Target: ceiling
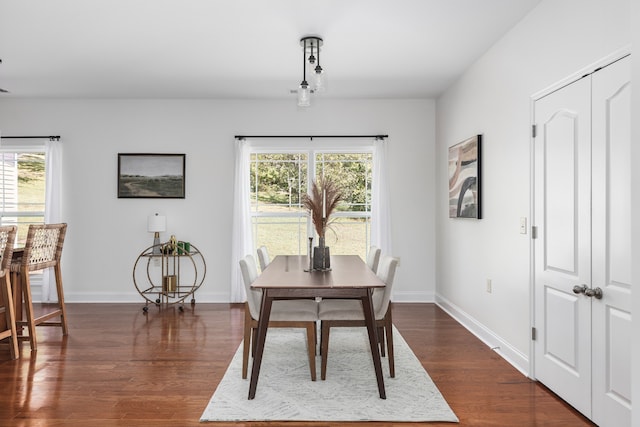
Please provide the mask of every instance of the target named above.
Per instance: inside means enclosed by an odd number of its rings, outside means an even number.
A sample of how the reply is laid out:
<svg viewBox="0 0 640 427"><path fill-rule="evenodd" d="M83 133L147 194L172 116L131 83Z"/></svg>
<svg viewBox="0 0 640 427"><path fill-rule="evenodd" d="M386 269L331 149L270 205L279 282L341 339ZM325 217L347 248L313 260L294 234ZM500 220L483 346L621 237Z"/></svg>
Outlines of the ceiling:
<svg viewBox="0 0 640 427"><path fill-rule="evenodd" d="M302 50L298 40L307 34L318 35L325 40L320 61L326 72L327 92L320 96L335 98L425 98L438 96L493 44L538 4L539 0L140 0L0 0L0 87L11 92L0 94L0 98L240 98L295 98L294 91L302 79Z"/></svg>

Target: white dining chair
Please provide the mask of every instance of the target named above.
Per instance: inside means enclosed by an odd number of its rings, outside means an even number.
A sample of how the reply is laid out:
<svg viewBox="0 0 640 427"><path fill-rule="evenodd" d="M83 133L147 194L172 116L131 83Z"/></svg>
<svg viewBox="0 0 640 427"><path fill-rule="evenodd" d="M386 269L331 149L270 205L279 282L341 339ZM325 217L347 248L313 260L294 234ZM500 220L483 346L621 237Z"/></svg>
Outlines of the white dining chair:
<svg viewBox="0 0 640 427"><path fill-rule="evenodd" d="M382 256L379 262L377 276L387 285L383 288L375 289L372 298L378 338L382 354L384 357L384 343L386 338L390 376L395 378L395 372L393 346L392 319L390 300L395 273L399 259L389 256ZM325 381L330 329L332 327L346 327L365 326L362 304L360 300L333 299L323 299L319 304L318 316L321 323L321 379Z"/></svg>
<svg viewBox="0 0 640 427"><path fill-rule="evenodd" d="M259 249L258 247L257 253L261 271L264 271L267 266L268 266L270 262L270 258L268 252L267 247L263 245Z"/></svg>
<svg viewBox="0 0 640 427"><path fill-rule="evenodd" d="M273 301L268 327L299 328L306 328L309 363L312 381L316 381L316 365L315 361L316 345L316 322L318 318L318 303L313 299L295 299L291 300L279 300ZM247 379L249 353L250 347L252 356L255 350L255 343L263 292L250 286L258 277L257 267L253 255L248 255L239 261L247 296L245 306L242 378Z"/></svg>
<svg viewBox="0 0 640 427"><path fill-rule="evenodd" d="M367 255L366 263L369 267L374 273L377 273L377 270L381 253L381 249L377 247L372 245L371 247L370 245L369 251Z"/></svg>

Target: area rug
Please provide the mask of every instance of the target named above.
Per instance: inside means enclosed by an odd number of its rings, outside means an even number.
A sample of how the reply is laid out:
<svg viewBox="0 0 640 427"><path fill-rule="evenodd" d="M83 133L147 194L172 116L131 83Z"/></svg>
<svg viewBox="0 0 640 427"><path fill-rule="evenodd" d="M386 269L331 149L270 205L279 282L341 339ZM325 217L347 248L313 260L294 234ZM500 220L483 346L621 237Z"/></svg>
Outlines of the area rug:
<svg viewBox="0 0 640 427"><path fill-rule="evenodd" d="M320 379L320 356L317 357L318 381L311 382L305 343L305 330L273 328L268 330L262 364L255 399L248 400L249 379L241 379L242 344L237 352L199 421L356 421L433 422L437 421L458 422L457 418L431 379L398 331L394 327L395 379L389 376L388 361L386 357L382 358L382 363L387 400L380 399L366 332L366 328L331 328L326 381Z"/></svg>

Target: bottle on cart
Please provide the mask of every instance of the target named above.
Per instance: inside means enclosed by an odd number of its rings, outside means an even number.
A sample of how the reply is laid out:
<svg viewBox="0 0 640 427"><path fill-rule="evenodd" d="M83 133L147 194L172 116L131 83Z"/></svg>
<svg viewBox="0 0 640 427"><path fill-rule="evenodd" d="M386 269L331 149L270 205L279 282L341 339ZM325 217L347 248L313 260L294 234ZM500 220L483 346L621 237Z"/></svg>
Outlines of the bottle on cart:
<svg viewBox="0 0 640 427"><path fill-rule="evenodd" d="M177 240L175 236L176 235L171 235L170 242L170 252L172 255L176 255L177 253Z"/></svg>

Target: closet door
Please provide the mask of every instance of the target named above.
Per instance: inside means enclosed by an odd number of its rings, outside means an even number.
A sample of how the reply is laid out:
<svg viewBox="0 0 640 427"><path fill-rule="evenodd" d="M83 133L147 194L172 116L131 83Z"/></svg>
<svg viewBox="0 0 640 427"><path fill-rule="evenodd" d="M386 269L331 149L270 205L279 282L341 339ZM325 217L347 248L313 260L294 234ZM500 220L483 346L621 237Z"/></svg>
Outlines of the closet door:
<svg viewBox="0 0 640 427"><path fill-rule="evenodd" d="M592 240L593 268L592 287L602 289L602 299L592 298L593 415L593 421L602 426L631 426L631 342L633 336L631 318L631 223L630 100L631 91L630 76L630 56L619 61L593 74L592 89L593 97L592 139L593 143L592 192Z"/></svg>
<svg viewBox="0 0 640 427"><path fill-rule="evenodd" d="M534 114L539 131L534 143L534 223L539 230L534 245L534 261L535 325L538 335L534 345L535 377L601 427L631 426L631 343L633 336L631 317L631 229L630 96L630 57L626 57L536 101Z"/></svg>
<svg viewBox="0 0 640 427"><path fill-rule="evenodd" d="M591 184L591 110L590 77L585 77L536 101L534 114L537 127L537 136L534 141L534 214L533 223L537 228L537 238L534 242L535 310L535 377L585 415L591 417L591 301L580 292L591 284L591 211L590 206Z"/></svg>

